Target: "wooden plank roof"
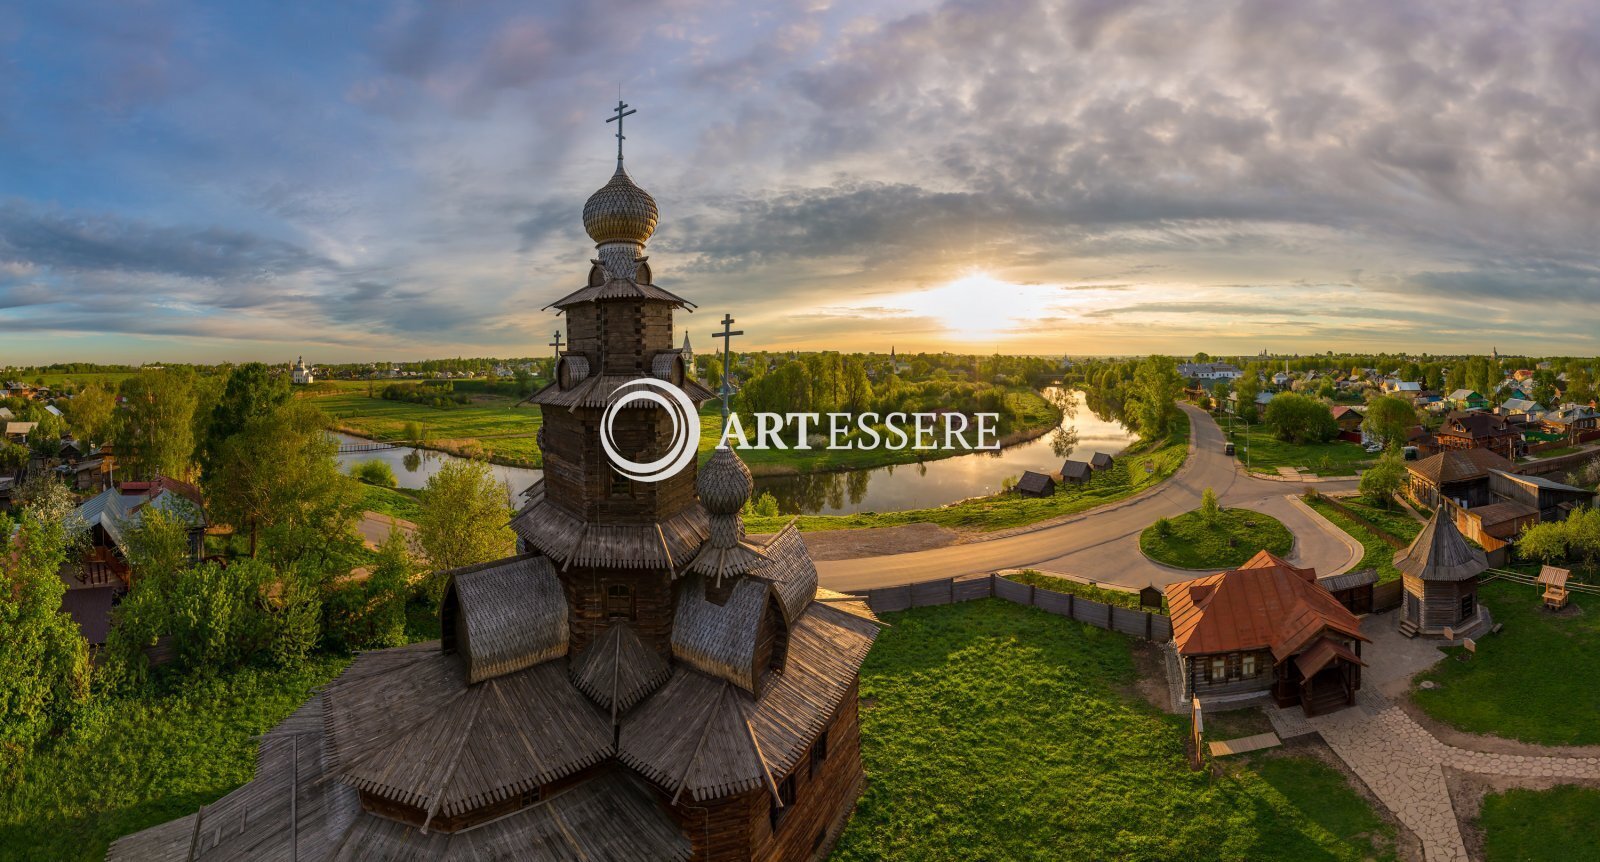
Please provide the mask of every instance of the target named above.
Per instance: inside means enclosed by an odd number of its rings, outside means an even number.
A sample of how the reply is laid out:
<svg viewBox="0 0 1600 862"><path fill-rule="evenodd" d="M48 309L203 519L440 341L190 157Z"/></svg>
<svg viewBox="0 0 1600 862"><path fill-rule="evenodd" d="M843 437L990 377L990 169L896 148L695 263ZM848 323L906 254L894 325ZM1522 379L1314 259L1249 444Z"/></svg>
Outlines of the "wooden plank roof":
<svg viewBox="0 0 1600 862"><path fill-rule="evenodd" d="M817 594L818 575L814 564L793 519L764 545L765 564L751 572L751 576L771 585L783 609L785 621L791 623L805 612Z"/></svg>
<svg viewBox="0 0 1600 862"><path fill-rule="evenodd" d="M735 583L728 598L720 605L705 598L705 584L701 575L690 575L679 594L672 630L671 647L675 659L706 674L732 683L747 691L754 692L757 682L755 658L762 619L772 590L765 582L744 578Z"/></svg>
<svg viewBox="0 0 1600 862"><path fill-rule="evenodd" d="M567 408L605 408L614 390L636 382L639 378L633 375L617 374L592 374L576 385L566 390L561 389L559 383L553 382L529 397L529 401L543 406ZM679 386L696 406L712 399L716 396L707 388L690 378L685 378ZM653 409L647 404L636 408L627 406L623 409Z"/></svg>
<svg viewBox="0 0 1600 862"><path fill-rule="evenodd" d="M1489 567L1484 551L1469 544L1455 525L1451 506L1444 505L1436 509L1432 517L1407 548L1396 553L1393 558L1394 565L1404 574L1426 581L1461 581L1475 577Z"/></svg>
<svg viewBox="0 0 1600 862"><path fill-rule="evenodd" d="M697 504L688 506L673 516L655 524L621 525L588 523L562 509L546 497L542 480L528 489L529 502L512 518L511 525L518 536L547 556L561 569L571 566L606 566L622 568L669 569L690 559L709 535L709 523L705 510Z"/></svg>
<svg viewBox="0 0 1600 862"><path fill-rule="evenodd" d="M1461 449L1450 449L1417 461L1407 463L1407 470L1434 485L1482 478L1492 470L1503 470L1513 472L1517 469L1512 463L1499 454L1485 448Z"/></svg>
<svg viewBox="0 0 1600 862"><path fill-rule="evenodd" d="M642 642L632 624L625 621L614 622L571 666L570 676L574 685L610 713L614 725L620 715L660 686L671 675L671 667L657 653Z"/></svg>

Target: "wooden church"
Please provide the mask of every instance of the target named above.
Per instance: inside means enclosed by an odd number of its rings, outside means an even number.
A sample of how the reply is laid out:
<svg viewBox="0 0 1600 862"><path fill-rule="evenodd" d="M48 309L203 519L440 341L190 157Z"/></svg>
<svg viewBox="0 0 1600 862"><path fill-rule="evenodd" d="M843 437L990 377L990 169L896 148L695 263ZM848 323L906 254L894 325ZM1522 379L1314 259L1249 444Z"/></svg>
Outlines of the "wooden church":
<svg viewBox="0 0 1600 862"><path fill-rule="evenodd" d="M859 668L881 625L861 600L819 589L815 567L793 524L763 544L747 539L739 512L752 492L750 472L729 448L660 482L631 481L612 468L601 445L601 417L614 391L644 376L676 383L698 407L713 394L684 375L683 351L674 348L674 314L692 304L654 283L643 249L658 223L656 203L622 168L620 126L617 171L583 208L584 225L599 249L584 286L552 304L565 316L568 341L555 382L539 393L544 475L512 522L525 554L450 572L439 641L366 653L262 740L254 780L189 816L122 838L109 851L112 860L799 860L825 856L854 806L862 785L857 704ZM611 437L636 462L660 457L671 433L666 410L648 404L618 410Z"/></svg>

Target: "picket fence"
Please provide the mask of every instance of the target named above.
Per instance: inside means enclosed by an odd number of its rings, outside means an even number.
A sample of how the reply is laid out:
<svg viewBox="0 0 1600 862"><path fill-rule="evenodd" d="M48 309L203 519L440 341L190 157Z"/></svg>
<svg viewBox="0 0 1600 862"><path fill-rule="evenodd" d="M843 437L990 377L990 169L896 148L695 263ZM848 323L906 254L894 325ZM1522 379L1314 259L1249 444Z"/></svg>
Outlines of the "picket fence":
<svg viewBox="0 0 1600 862"><path fill-rule="evenodd" d="M1172 636L1171 620L1162 614L1119 607L1070 594L1035 587L992 574L938 579L897 586L851 591L855 595L863 596L876 614L922 607L935 606L992 597L1033 607L1094 626L1157 642L1170 641Z"/></svg>

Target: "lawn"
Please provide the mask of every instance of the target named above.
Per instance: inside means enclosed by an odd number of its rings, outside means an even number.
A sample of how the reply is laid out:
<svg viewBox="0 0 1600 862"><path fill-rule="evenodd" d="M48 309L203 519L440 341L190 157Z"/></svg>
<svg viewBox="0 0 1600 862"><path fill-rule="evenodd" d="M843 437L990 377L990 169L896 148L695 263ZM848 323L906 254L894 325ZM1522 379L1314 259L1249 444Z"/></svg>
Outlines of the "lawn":
<svg viewBox="0 0 1600 862"><path fill-rule="evenodd" d="M832 857L836 860L1185 860L1351 860L1392 858L1392 843L1373 814L1360 828L1356 808L1366 806L1336 771L1317 762L1276 765L1228 762L1219 775L1189 770L1185 756L1186 718L1162 713L1127 690L1137 675L1128 638L995 599L894 613L862 670L863 727L867 790Z"/></svg>
<svg viewBox="0 0 1600 862"><path fill-rule="evenodd" d="M1557 615L1544 610L1537 587L1497 580L1480 587L1480 600L1505 627L1500 634L1479 639L1476 654L1467 660L1456 660L1464 651L1451 649L1451 657L1416 678L1437 683L1437 689L1414 689L1411 696L1419 706L1436 719L1464 731L1493 734L1546 745L1600 745L1600 631L1600 597L1575 592L1569 611Z"/></svg>
<svg viewBox="0 0 1600 862"><path fill-rule="evenodd" d="M1566 785L1544 790L1511 789L1502 793L1492 793L1484 796L1478 822L1485 835L1484 852L1485 862L1600 862L1600 798L1600 789Z"/></svg>
<svg viewBox="0 0 1600 862"><path fill-rule="evenodd" d="M1281 557L1287 556L1293 548L1294 536L1282 523L1268 515L1248 509L1221 509L1215 522L1207 525L1198 509L1166 520L1165 532L1160 519L1140 534L1140 551L1158 563L1180 568L1214 570L1239 566L1264 549Z"/></svg>
<svg viewBox="0 0 1600 862"><path fill-rule="evenodd" d="M363 503L365 510L406 520L416 522L420 514L422 491L418 490L386 488L362 483Z"/></svg>
<svg viewBox="0 0 1600 862"><path fill-rule="evenodd" d="M188 681L180 691L134 699L116 699L98 704L76 722L71 732L29 757L0 785L0 860L101 860L114 838L190 813L227 793L253 776L256 738L298 708L314 690L340 672L349 660L320 657L293 671L244 670L218 681Z"/></svg>
<svg viewBox="0 0 1600 862"><path fill-rule="evenodd" d="M1186 460L1189 431L1187 414L1180 414L1169 437L1139 441L1118 456L1112 468L1095 474L1089 483L1061 488L1051 497L1029 498L1009 492L934 508L890 512L798 516L798 526L803 531L873 528L918 523L933 523L957 529L991 531L1030 524L1083 511L1126 498L1160 484L1178 470ZM761 534L779 530L794 516L746 517L748 531Z"/></svg>
<svg viewBox="0 0 1600 862"><path fill-rule="evenodd" d="M538 405L517 406L517 399L488 395L478 396L474 404L443 408L371 397L363 384L328 387L326 393L308 396L332 418L334 430L379 440L402 440L407 422L416 422L425 428L428 439L424 446L456 454L482 453L496 463L535 468L543 466L535 437L542 420ZM806 450L741 450L740 455L754 475L777 475L850 469L908 463L965 454L964 450L831 450L823 447ZM1009 438L1013 442L1030 439L1061 424L1061 412L1036 391L1020 386L1006 395L1022 417ZM719 403L714 401L701 407L701 453L709 453L716 445L721 430Z"/></svg>
<svg viewBox="0 0 1600 862"><path fill-rule="evenodd" d="M1262 424L1252 425L1247 429L1235 420L1230 438L1235 443L1237 460L1243 465L1248 459L1250 471L1260 473L1275 473L1280 466L1302 469L1324 476L1354 476L1358 469L1370 465L1377 456L1367 454L1358 444L1337 440L1327 443L1294 444L1278 439L1272 426ZM1227 425L1226 416L1218 419L1226 434Z"/></svg>
<svg viewBox="0 0 1600 862"><path fill-rule="evenodd" d="M1365 553L1356 568L1361 569L1372 568L1379 572L1379 583L1399 580L1401 576L1392 559L1397 550L1366 525L1348 516L1320 497L1305 498L1306 503L1341 529L1361 543ZM1424 526L1399 510L1381 510L1345 499L1341 503L1401 539L1408 541Z"/></svg>
<svg viewBox="0 0 1600 862"><path fill-rule="evenodd" d="M1134 610L1148 610L1140 605L1138 592L1106 589L1092 584L1088 584L1031 570L1024 570L1004 575L1007 579L1045 590L1070 594L1093 601ZM1161 613L1167 613L1164 600Z"/></svg>

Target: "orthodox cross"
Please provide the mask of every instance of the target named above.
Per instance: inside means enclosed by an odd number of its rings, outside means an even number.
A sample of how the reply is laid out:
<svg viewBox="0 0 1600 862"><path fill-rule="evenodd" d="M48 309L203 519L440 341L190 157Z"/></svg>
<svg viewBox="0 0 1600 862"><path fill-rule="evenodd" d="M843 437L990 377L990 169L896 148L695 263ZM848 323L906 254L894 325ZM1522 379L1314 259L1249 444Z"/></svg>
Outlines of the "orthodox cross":
<svg viewBox="0 0 1600 862"><path fill-rule="evenodd" d="M616 116L607 118L606 122L609 123L614 121L618 123L616 135L618 142L618 153L617 157L619 164L623 159L623 142L625 138L623 134L623 118L636 112L636 109L629 109L628 105L619 98L616 109Z"/></svg>
<svg viewBox="0 0 1600 862"><path fill-rule="evenodd" d="M743 335L743 331L737 331L730 329L735 320L726 313L722 321L723 331L711 334L715 338L720 338L724 340L722 369L722 382L720 390L722 425L725 434L730 413L729 401L732 390L729 383L730 355L731 337Z"/></svg>
<svg viewBox="0 0 1600 862"><path fill-rule="evenodd" d="M555 355L558 361L562 353L561 352L562 338L561 333L558 329L554 334L554 341L546 345L555 348Z"/></svg>

